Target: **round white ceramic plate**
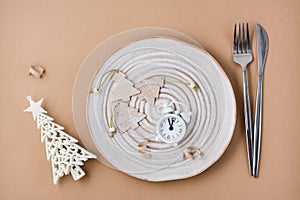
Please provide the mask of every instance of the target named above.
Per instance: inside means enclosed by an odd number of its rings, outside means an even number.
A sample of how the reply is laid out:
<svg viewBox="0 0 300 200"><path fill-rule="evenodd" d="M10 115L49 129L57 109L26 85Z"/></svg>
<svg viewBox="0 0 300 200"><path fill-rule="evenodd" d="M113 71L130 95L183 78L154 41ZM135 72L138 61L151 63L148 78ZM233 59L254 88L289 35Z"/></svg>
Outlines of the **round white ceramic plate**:
<svg viewBox="0 0 300 200"><path fill-rule="evenodd" d="M186 178L196 175L208 168L223 154L231 139L234 130L236 118L236 108L234 94L230 83L226 75L215 59L204 50L200 48L176 39L159 37L139 40L127 45L113 53L99 69L94 77L90 88L96 88L103 74L109 70L117 69L126 74L128 79L135 83L151 77L162 76L173 81L166 81L157 101L164 100L170 101L174 100L188 105L193 114L187 129L187 133L184 139L177 146L167 145L159 142L154 139L157 116L154 109L147 102L141 101L135 97L131 98L129 105L138 109L146 114L147 118L140 123L140 127L122 134L116 134L113 138L109 137L108 123L112 108L110 100L112 81L107 81L98 94L90 94L88 98L87 110L88 122L95 146L108 162L121 171L138 178L153 181L163 181ZM201 155L193 159L186 159L182 153L190 146L195 146L201 150ZM150 140L146 152L151 157L145 157L136 151L137 144L146 138ZM195 82L199 89L197 93L185 85L177 82Z"/></svg>
<svg viewBox="0 0 300 200"><path fill-rule="evenodd" d="M156 27L144 27L142 28L131 29L114 35L108 38L96 46L87 56L83 62L77 74L74 85L72 101L72 105L74 121L77 131L82 142L87 149L97 155L97 160L109 167L114 168L101 154L95 145L90 133L90 130L88 125L86 112L88 95L91 82L93 79L99 68L106 60L109 56L118 49L134 41L146 38L159 36L176 38L184 41L201 47L198 42L186 35L177 31L171 29Z"/></svg>

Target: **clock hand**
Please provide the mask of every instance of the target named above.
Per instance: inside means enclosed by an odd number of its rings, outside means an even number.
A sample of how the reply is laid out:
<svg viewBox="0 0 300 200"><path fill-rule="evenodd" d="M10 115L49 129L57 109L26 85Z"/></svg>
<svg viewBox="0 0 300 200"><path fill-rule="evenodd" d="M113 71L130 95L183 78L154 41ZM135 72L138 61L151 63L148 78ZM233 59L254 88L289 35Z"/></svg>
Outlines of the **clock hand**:
<svg viewBox="0 0 300 200"><path fill-rule="evenodd" d="M169 130L173 130L173 120L170 120L170 118L168 118L169 128Z"/></svg>
<svg viewBox="0 0 300 200"><path fill-rule="evenodd" d="M173 126L174 121L175 123L175 118L173 118L172 117L171 122L172 128Z"/></svg>

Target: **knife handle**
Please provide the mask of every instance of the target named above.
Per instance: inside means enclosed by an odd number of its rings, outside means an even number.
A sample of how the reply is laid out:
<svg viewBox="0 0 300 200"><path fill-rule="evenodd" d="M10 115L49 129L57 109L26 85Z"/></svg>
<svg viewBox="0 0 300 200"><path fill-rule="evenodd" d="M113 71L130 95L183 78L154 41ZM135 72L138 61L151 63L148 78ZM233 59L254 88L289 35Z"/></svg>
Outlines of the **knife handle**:
<svg viewBox="0 0 300 200"><path fill-rule="evenodd" d="M249 99L249 95L248 82L247 78L246 69L243 69L243 81L244 99L244 116L245 122L246 138L247 150L248 156L249 170L252 177L253 175L253 138L252 131L251 112L251 108Z"/></svg>
<svg viewBox="0 0 300 200"><path fill-rule="evenodd" d="M258 84L256 100L255 118L254 129L254 136L253 143L254 141L253 156L253 173L254 177L258 177L259 165L260 156L261 142L261 130L262 110L262 86L263 78L262 74L259 74L258 79Z"/></svg>

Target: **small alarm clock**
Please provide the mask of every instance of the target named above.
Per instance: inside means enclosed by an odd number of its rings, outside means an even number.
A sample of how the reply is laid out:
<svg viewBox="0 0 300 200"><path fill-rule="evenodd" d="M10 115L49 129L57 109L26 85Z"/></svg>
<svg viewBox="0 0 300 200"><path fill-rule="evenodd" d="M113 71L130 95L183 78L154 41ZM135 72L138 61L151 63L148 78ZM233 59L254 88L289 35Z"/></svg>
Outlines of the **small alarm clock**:
<svg viewBox="0 0 300 200"><path fill-rule="evenodd" d="M157 138L161 141L165 142L166 143L171 143L176 144L183 139L186 133L187 128L187 124L189 123L192 113L187 111L185 112L179 113L178 111L174 111L171 105L174 103L177 103L182 104L178 102L172 102L169 104L163 104L161 111L163 115L157 122L156 128Z"/></svg>

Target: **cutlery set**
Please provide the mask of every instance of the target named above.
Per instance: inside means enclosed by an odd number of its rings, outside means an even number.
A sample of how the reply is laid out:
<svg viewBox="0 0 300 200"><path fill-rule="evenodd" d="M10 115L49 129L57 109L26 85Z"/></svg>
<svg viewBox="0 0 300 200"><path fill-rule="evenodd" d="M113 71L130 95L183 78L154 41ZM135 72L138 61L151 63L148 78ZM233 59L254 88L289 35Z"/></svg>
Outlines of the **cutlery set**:
<svg viewBox="0 0 300 200"><path fill-rule="evenodd" d="M255 116L254 127L254 132L252 131L251 112L251 108L249 98L248 82L247 77L246 68L248 64L252 62L253 58L252 52L251 41L249 32L248 23L244 24L245 23L241 24L235 24L234 29L234 35L232 51L233 58L234 62L242 67L243 75L244 104L244 115L245 121L246 139L248 158L250 172L251 176L258 177L259 165L260 152L261 140L261 130L262 108L262 91L263 73L267 55L268 51L268 36L264 28L259 24L256 25L257 37L257 46L258 68L258 82L256 100Z"/></svg>

